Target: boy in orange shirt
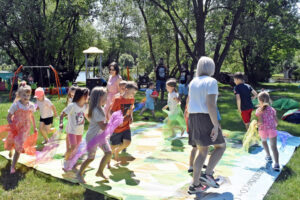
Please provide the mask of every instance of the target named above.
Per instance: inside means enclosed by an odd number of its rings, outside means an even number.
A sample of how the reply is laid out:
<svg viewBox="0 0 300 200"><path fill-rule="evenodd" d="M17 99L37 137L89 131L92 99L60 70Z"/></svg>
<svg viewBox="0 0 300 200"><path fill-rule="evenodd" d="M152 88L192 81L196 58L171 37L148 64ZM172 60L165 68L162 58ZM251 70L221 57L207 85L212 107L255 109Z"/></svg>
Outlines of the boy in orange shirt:
<svg viewBox="0 0 300 200"><path fill-rule="evenodd" d="M133 116L134 102L135 101L134 97L138 89L138 88L135 82L127 82L126 87L124 94L119 96L114 99L114 101L111 106L111 114L116 111L121 110L123 114L124 118L123 124L116 128L113 134L110 138L111 146L113 155L114 155L116 161L119 162L119 154L121 151L129 146L131 142L131 137L130 124L131 124L133 120Z"/></svg>

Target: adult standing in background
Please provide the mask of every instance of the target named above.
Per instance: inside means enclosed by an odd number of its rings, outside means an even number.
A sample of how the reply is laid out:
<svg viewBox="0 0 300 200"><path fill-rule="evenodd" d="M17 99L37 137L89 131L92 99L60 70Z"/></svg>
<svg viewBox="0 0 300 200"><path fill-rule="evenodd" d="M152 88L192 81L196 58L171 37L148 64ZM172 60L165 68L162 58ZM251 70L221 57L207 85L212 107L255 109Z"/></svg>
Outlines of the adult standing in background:
<svg viewBox="0 0 300 200"><path fill-rule="evenodd" d="M160 58L159 63L155 70L156 78L156 89L158 93L161 91L161 101L165 100L164 99L164 93L166 86L166 81L168 77L168 69L164 64L163 58Z"/></svg>
<svg viewBox="0 0 300 200"><path fill-rule="evenodd" d="M211 77L215 71L215 65L213 60L208 57L201 57L198 62L197 67L196 75L190 83L189 86L189 100L188 104L189 120L188 122L189 130L193 141L197 146L199 152L194 162L193 169L193 181L189 188L189 193L192 194L204 191L207 186L218 188L219 186L213 176L213 171L223 154L226 148L225 141L220 126L217 115L217 108L218 86L217 80ZM210 145L214 145L214 150L210 157L205 173L201 173L204 162L208 154L208 149Z"/></svg>
<svg viewBox="0 0 300 200"><path fill-rule="evenodd" d="M190 75L187 64L182 64L180 68L179 84L178 87L179 98L182 100L183 96L185 96L185 99L188 95L188 84L191 78ZM184 101L185 103L185 100Z"/></svg>
<svg viewBox="0 0 300 200"><path fill-rule="evenodd" d="M110 117L108 112L110 105L111 107L112 101L113 99L116 94L119 93L120 89L119 88L119 84L122 79L122 78L119 74L120 71L119 68L118 64L116 62L112 62L109 66L109 72L110 74L107 85L107 100L106 104L104 108L106 118L109 119L109 118Z"/></svg>

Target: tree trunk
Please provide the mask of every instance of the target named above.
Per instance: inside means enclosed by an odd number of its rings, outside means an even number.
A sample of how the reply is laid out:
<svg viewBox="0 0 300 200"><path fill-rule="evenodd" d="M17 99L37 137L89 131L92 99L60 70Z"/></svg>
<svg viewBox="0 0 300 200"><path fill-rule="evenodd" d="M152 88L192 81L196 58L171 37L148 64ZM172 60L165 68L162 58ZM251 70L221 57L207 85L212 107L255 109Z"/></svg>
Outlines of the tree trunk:
<svg viewBox="0 0 300 200"><path fill-rule="evenodd" d="M149 45L149 49L151 58L153 64L153 68L157 67L156 66L156 62L153 50L152 39L149 26L148 21L142 6L140 0L138 0L138 6L143 18L145 25L148 41Z"/></svg>
<svg viewBox="0 0 300 200"><path fill-rule="evenodd" d="M215 73L215 77L218 78L220 73L221 67L223 63L231 45L234 39L235 33L235 31L239 23L239 20L241 15L244 10L246 2L246 0L241 0L240 6L238 8L234 16L230 31L228 36L227 39L225 46L219 58L217 59Z"/></svg>
<svg viewBox="0 0 300 200"><path fill-rule="evenodd" d="M176 47L175 48L175 54L176 58L177 68L180 68L181 65L179 55L179 48L180 50L179 41L178 34L175 30L174 32L175 40Z"/></svg>

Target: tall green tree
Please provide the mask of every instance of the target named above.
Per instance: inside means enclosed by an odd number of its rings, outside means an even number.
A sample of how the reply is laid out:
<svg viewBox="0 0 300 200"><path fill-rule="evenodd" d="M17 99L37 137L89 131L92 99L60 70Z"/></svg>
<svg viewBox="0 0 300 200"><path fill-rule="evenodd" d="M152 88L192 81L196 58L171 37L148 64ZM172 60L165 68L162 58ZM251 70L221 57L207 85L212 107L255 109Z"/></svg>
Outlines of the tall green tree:
<svg viewBox="0 0 300 200"><path fill-rule="evenodd" d="M58 71L65 72L69 72L69 79L75 78L75 67L79 65L83 66L82 54L82 50L87 47L89 43L92 43L92 36L87 34L92 27L88 26L89 22L93 15L95 0L76 0L72 1L62 0L38 0L34 1L28 0L0 0L0 48L5 51L17 66L22 64L35 66L47 65L52 64ZM38 72L39 71L35 70L35 80L39 79Z"/></svg>
<svg viewBox="0 0 300 200"><path fill-rule="evenodd" d="M236 40L237 45L236 46L243 64L245 74L247 75L250 82L255 83L258 81L267 81L271 76L271 72L275 70L278 72L283 71L284 62L292 61L296 51L300 48L300 44L297 38L300 29L299 22L299 16L295 7L297 1L291 0L281 1L283 0L270 0L268 1L248 1L247 4L246 11L243 15L243 18L237 31Z"/></svg>
<svg viewBox="0 0 300 200"><path fill-rule="evenodd" d="M207 55L213 55L216 66L215 76L218 77L223 63L234 39L235 31L239 24L240 16L244 11L246 3L246 0L234 1L230 0L214 1L208 0L204 1L200 0L185 1L173 0L175 1L150 0L155 6L165 12L171 21L175 31L178 35L184 46L186 52L192 60L191 71L193 72L198 59L202 56ZM185 6L187 2L190 3L187 10L182 10ZM217 21L213 20L218 18L220 13L222 13L221 17ZM215 41L207 46L208 41ZM212 29L213 25L216 25L217 29ZM187 11L191 14L187 15L186 11ZM187 16L192 16L192 17L187 19Z"/></svg>

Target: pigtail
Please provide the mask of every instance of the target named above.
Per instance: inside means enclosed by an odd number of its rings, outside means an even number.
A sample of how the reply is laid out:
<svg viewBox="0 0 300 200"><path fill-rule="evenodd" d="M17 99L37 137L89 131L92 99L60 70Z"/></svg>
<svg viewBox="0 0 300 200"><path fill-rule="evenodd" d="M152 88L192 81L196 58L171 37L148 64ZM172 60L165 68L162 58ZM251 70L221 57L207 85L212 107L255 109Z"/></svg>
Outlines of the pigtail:
<svg viewBox="0 0 300 200"><path fill-rule="evenodd" d="M265 111L266 110L268 106L270 106L271 101L270 97L268 93L263 91L264 92L260 92L258 96L258 100L263 103L261 109L261 111Z"/></svg>

